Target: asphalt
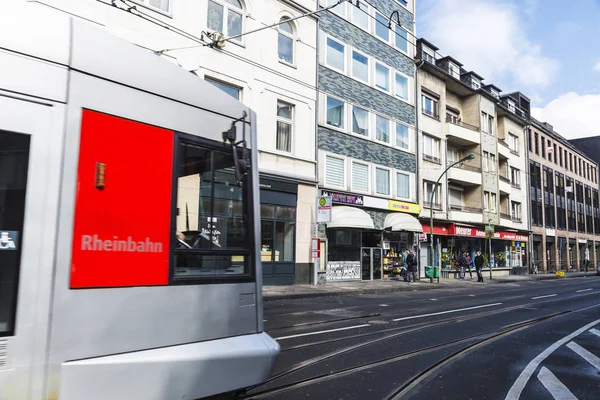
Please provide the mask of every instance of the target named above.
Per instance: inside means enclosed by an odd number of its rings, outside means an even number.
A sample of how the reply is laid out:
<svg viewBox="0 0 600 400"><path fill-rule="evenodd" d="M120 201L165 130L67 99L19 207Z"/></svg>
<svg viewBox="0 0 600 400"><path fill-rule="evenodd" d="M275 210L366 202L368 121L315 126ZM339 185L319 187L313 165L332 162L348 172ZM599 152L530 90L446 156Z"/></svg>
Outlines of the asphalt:
<svg viewBox="0 0 600 400"><path fill-rule="evenodd" d="M600 366L593 363L600 358L600 277L588 276L549 280L525 280L493 284L447 287L430 290L393 291L381 294L357 294L281 299L266 302L264 308L265 330L279 342L282 350L270 381L247 392L245 398L272 399L414 399L597 399L600 392Z"/></svg>

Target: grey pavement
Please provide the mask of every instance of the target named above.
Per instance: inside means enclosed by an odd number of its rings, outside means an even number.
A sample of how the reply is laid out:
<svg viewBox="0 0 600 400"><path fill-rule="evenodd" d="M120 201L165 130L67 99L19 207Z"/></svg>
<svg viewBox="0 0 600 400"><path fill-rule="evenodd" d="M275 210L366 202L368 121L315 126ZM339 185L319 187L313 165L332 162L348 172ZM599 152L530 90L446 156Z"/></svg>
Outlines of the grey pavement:
<svg viewBox="0 0 600 400"><path fill-rule="evenodd" d="M465 280L440 278L439 284L435 278L433 284L428 277L414 283L408 283L401 280L386 280L328 283L316 285L265 286L263 288L263 297L265 301L299 298L334 296L345 295L368 294L386 293L400 291L429 290L444 288L466 288L483 285L477 282L476 274L473 272L473 279L466 278ZM555 280L596 275L595 272L567 272L563 277L559 277L554 274L541 274L513 275L489 278L484 271L484 285L543 280Z"/></svg>

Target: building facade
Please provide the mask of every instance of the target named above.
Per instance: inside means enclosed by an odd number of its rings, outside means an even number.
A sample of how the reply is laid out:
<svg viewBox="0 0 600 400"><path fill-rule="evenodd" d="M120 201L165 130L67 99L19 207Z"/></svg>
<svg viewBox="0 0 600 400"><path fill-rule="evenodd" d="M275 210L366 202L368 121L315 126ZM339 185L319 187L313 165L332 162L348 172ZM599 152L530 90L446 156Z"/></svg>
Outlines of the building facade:
<svg viewBox="0 0 600 400"><path fill-rule="evenodd" d="M257 112L261 182L262 253L264 284L283 284L308 283L312 269L310 247L317 192L316 137L316 107L317 103L316 80L317 15L290 20L316 10L315 2L307 0L138 0L116 1L112 6L110 0L38 0L32 4L77 16L139 46L147 49L208 81ZM219 31L227 40L223 48L208 45ZM279 26L251 33L255 30L279 22ZM190 225L190 230L200 229L199 223Z"/></svg>
<svg viewBox="0 0 600 400"><path fill-rule="evenodd" d="M421 265L441 266L443 276L455 274L454 260L459 253L468 252L472 257L479 250L499 274L508 274L512 269L527 266L528 214L526 185L524 181L527 156L524 131L530 111L519 108L514 104L513 95L501 96L501 90L492 84L485 85L481 76L472 71L467 71L459 61L449 56L441 56L436 46L424 39L418 39L417 44L417 89L420 109L417 113L419 134L418 153L418 188L422 190L419 200L422 207L419 217L424 230L420 247ZM431 254L431 217L433 217L433 253ZM491 227L493 232L486 234L486 227ZM471 154L472 159L464 159Z"/></svg>
<svg viewBox="0 0 600 400"><path fill-rule="evenodd" d="M359 6L346 2L320 15L318 80L319 100L318 131L317 135L320 194L330 196L333 203L331 220L319 225L322 260L318 278L323 281L380 279L399 275L403 249L414 248L416 235L422 228L415 217L419 212L416 189L416 152L414 67L414 0L383 0L375 3L359 2ZM333 0L324 4L336 4Z"/></svg>
<svg viewBox="0 0 600 400"><path fill-rule="evenodd" d="M592 265L596 265L600 260L598 252L600 245L600 212L598 186L598 164L591 158L557 133L550 124L532 119L528 136L529 148L531 185L530 192L533 241L532 257L540 271L556 271L585 270L584 260L589 260Z"/></svg>

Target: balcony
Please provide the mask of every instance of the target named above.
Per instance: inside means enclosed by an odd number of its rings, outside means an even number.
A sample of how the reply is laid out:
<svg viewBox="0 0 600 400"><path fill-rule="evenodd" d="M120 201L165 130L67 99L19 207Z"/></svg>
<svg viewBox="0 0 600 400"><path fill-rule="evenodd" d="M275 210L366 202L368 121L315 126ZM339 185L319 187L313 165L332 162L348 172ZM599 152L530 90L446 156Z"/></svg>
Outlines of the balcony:
<svg viewBox="0 0 600 400"><path fill-rule="evenodd" d="M500 192L506 194L510 194L511 192L511 187L510 180L506 177L499 175L499 188Z"/></svg>
<svg viewBox="0 0 600 400"><path fill-rule="evenodd" d="M502 140L498 140L498 151L500 158L508 159L512 153L507 143Z"/></svg>
<svg viewBox="0 0 600 400"><path fill-rule="evenodd" d="M449 141L459 144L464 145L468 145L479 144L481 141L481 136L478 127L459 121L454 121L450 118L447 118L445 126L445 133Z"/></svg>
<svg viewBox="0 0 600 400"><path fill-rule="evenodd" d="M464 165L452 167L447 173L448 179L449 180L455 181L467 186L480 185L482 184L481 168L475 167L469 165L463 164Z"/></svg>
<svg viewBox="0 0 600 400"><path fill-rule="evenodd" d="M483 211L481 208L477 208L465 207L461 205L451 205L450 210L448 214L448 219L455 222L476 223L483 223Z"/></svg>
<svg viewBox="0 0 600 400"><path fill-rule="evenodd" d="M505 220L512 221L512 218L510 214L508 213L506 213L500 212L500 218Z"/></svg>

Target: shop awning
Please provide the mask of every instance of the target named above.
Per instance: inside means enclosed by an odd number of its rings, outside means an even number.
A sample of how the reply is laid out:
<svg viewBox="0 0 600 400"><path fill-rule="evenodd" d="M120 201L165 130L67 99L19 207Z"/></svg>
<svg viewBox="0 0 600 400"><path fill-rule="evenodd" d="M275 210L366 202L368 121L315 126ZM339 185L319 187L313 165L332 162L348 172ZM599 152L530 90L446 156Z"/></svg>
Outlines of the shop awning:
<svg viewBox="0 0 600 400"><path fill-rule="evenodd" d="M371 217L363 210L358 208L346 206L334 206L332 209L332 221L327 223L327 228L351 228L374 229L374 223Z"/></svg>
<svg viewBox="0 0 600 400"><path fill-rule="evenodd" d="M390 229L393 231L403 231L423 233L423 229L421 223L413 216L409 214L405 213L389 213L386 217L384 223L384 229Z"/></svg>

